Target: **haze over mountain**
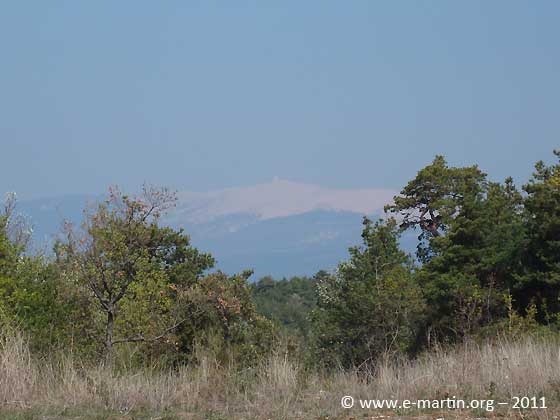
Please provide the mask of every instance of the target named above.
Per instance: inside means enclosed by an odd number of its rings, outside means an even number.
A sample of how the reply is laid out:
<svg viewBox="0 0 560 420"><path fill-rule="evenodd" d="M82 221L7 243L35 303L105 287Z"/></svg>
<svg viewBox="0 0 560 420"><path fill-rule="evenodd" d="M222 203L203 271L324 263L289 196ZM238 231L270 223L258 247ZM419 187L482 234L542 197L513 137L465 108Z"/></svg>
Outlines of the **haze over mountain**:
<svg viewBox="0 0 560 420"><path fill-rule="evenodd" d="M207 192L179 192L177 207L167 214L163 222L172 226L184 228L190 235L195 246L212 253L218 261L217 267L231 273L252 267L255 271L255 277L270 274L277 276L312 274L323 268L331 268L347 256L347 248L360 242L362 216L381 214L384 205L390 202L396 192L383 189L336 189L276 179L271 182L252 186L231 188ZM59 229L63 218L79 222L82 210L87 203L101 199L101 197L78 195L33 200L20 203L21 211L29 216L34 226L34 236L37 243L49 243Z"/></svg>
<svg viewBox="0 0 560 420"><path fill-rule="evenodd" d="M292 216L316 210L346 211L356 213L368 214L379 210L396 195L394 191L379 189L332 189L310 184L305 184L282 180L275 178L272 182L246 187L231 188L203 193L189 192L182 192L178 194L179 204L174 212L174 216L181 220L197 223L207 222L218 217L236 214L251 214L262 220Z"/></svg>

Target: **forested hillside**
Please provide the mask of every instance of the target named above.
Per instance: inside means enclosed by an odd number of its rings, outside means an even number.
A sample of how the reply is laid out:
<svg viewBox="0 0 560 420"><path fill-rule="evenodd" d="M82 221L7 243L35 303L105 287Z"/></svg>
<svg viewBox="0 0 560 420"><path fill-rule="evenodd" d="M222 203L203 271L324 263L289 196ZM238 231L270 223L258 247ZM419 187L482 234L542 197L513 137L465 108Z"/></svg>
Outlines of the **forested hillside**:
<svg viewBox="0 0 560 420"><path fill-rule="evenodd" d="M311 328L310 321L310 316L311 312L315 307L317 298L316 291L317 281L323 276L328 274L325 272L319 272L314 278L300 277L294 277L287 279L275 280L269 276L261 278L259 281L251 285L252 295L258 312L286 329L288 333L304 337L308 337Z"/></svg>

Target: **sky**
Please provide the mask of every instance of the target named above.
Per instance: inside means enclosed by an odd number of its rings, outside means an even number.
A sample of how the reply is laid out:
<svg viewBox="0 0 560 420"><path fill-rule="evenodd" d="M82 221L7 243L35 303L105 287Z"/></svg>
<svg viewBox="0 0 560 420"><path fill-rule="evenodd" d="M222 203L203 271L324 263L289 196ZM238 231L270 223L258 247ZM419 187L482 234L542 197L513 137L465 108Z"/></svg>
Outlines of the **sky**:
<svg viewBox="0 0 560 420"><path fill-rule="evenodd" d="M75 193L98 194L114 183L133 190L145 181L182 190L202 191L267 182L275 177L334 188L380 188L399 189L437 154L444 154L452 165L478 164L496 180L512 175L519 184L527 180L537 159L552 161L552 149L560 146L560 46L560 1L286 1L282 2L244 1L95 1L88 2L66 1L30 1L2 2L0 12L0 191L16 191L22 199Z"/></svg>

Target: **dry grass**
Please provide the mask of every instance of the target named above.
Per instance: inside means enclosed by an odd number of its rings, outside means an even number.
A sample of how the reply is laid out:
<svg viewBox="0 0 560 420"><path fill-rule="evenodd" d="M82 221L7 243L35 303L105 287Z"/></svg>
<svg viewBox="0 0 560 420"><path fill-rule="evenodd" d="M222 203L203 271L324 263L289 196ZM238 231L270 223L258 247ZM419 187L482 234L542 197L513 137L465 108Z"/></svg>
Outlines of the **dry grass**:
<svg viewBox="0 0 560 420"><path fill-rule="evenodd" d="M342 395L351 395L357 398L395 399L440 398L453 395L458 398L507 400L511 396L547 396L549 408L555 406L560 398L560 351L557 344L530 340L480 345L471 343L450 350L436 349L414 361L383 363L372 374L359 376L354 372L338 372L327 375L307 372L300 366L277 354L254 369L240 371L231 367L222 367L204 356L198 365L169 372L139 370L116 373L102 366L85 369L69 358L55 361L38 361L31 356L23 337L17 333L0 338L0 410L29 409L38 413L85 412L115 413L121 415L141 413L157 416L170 413L179 418L246 419L346 418L350 416L369 418L374 412L360 409L344 410L339 406ZM522 415L552 418L551 412L533 410ZM400 412L406 415L418 414Z"/></svg>

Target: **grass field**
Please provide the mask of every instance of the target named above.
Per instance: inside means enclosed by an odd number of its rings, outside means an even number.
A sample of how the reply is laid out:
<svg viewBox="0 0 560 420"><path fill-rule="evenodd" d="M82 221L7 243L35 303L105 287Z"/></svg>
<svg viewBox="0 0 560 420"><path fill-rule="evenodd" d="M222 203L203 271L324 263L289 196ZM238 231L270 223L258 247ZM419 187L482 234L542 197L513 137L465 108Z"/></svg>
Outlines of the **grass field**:
<svg viewBox="0 0 560 420"><path fill-rule="evenodd" d="M489 344L468 343L451 349L435 349L413 361L383 363L372 373L342 371L326 374L311 371L280 355L275 355L251 369L242 370L221 366L209 358L202 357L198 365L173 371L124 369L117 373L102 366L84 367L69 356L38 360L31 355L22 336L15 334L2 338L0 352L0 419L129 419L358 419L417 418L470 418L497 417L553 419L560 411L555 408L560 400L560 347L555 343L528 339L520 342L500 342ZM367 409L359 407L358 399L457 399L511 402L489 411L482 409L447 410L435 409ZM547 409L512 410L511 396L545 397ZM348 395L355 399L356 405L351 409L341 408L341 398Z"/></svg>

